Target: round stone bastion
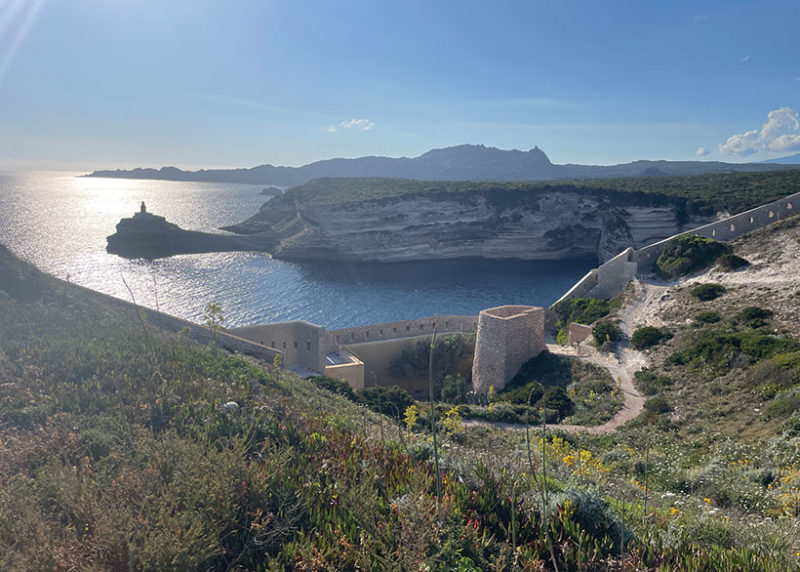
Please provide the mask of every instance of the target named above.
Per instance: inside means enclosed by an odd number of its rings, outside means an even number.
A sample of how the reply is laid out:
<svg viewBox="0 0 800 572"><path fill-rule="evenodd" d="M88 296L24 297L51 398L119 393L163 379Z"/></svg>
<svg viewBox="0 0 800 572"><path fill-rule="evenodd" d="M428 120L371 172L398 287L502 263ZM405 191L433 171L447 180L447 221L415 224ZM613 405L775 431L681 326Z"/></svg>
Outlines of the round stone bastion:
<svg viewBox="0 0 800 572"><path fill-rule="evenodd" d="M506 305L483 310L479 312L472 376L473 391L486 394L492 385L496 391L502 389L506 384L519 370L522 364L545 349L544 334L545 310L540 307L521 305Z"/></svg>

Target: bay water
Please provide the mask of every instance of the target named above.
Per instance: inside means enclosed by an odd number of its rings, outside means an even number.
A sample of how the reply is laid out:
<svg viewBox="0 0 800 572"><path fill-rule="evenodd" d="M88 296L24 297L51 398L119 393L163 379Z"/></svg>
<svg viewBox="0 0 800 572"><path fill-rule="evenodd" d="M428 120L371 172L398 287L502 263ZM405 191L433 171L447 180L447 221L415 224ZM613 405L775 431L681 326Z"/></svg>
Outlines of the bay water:
<svg viewBox="0 0 800 572"><path fill-rule="evenodd" d="M45 272L104 293L201 323L205 304L214 299L221 304L227 327L300 319L331 329L446 314L475 315L482 309L505 304L550 305L593 266L592 261L550 262L494 261L462 261L370 264L280 261L260 253L218 253L183 255L150 261L125 259L105 252L106 236L112 234L121 217L130 217L144 200L148 210L188 230L219 232L218 228L251 217L269 197L259 193L264 186L82 177L75 173L30 172L20 173L0 172L0 243Z"/></svg>

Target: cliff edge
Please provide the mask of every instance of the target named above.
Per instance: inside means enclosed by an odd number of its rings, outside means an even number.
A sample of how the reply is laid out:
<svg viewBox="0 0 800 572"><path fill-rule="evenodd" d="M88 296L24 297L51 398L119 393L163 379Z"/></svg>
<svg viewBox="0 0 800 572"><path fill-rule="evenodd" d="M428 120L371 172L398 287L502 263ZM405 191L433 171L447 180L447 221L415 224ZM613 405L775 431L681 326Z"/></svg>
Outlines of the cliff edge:
<svg viewBox="0 0 800 572"><path fill-rule="evenodd" d="M566 185L539 186L524 184L470 183L444 183L389 179L319 179L290 190L263 205L255 216L224 229L256 237L271 245L270 251L275 257L298 260L322 259L347 261L390 262L471 258L549 261L595 257L603 262L629 246L639 247L672 235L698 222L688 218L685 200L665 195L582 189Z"/></svg>

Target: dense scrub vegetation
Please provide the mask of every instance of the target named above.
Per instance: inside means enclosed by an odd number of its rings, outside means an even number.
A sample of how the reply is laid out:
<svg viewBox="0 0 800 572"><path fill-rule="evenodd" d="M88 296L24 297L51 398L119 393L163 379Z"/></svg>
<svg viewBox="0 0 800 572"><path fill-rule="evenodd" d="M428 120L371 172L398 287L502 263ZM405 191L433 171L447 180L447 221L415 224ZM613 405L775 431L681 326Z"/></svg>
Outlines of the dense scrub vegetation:
<svg viewBox="0 0 800 572"><path fill-rule="evenodd" d="M720 211L737 213L783 197L795 193L800 185L800 169L763 172L659 177L639 177L549 182L447 182L376 178L331 178L317 179L289 190L285 195L272 200L277 204L294 201L310 204L326 205L371 200L390 200L411 195L423 195L429 198L450 197L455 193L467 196L480 196L498 205L536 204L538 195L562 191L592 194L611 204L675 204L684 217L691 215L711 216Z"/></svg>
<svg viewBox="0 0 800 572"><path fill-rule="evenodd" d="M323 389L286 371L156 330L136 314L49 280L0 251L0 569L17 570L529 570L789 570L795 567L800 455L794 447L743 445L723 438L696 446L673 431L658 428L670 422L660 406L615 435L556 435L542 427L513 433L462 425L456 405L437 417L438 450L415 404L407 408L402 425L336 394L348 392L332 382ZM763 376L781 381L772 404L789 403L800 357L798 350L766 358L787 376L758 371L748 383L761 388ZM656 382L663 393L680 385ZM781 423L793 420L776 407Z"/></svg>
<svg viewBox="0 0 800 572"><path fill-rule="evenodd" d="M732 253L732 249L728 244L711 239L693 235L680 235L666 243L655 263L655 271L665 277L675 278L694 273L711 265L721 256Z"/></svg>
<svg viewBox="0 0 800 572"><path fill-rule="evenodd" d="M558 302L551 308L556 317L556 339L558 343L563 345L567 343L568 329L570 323L589 325L615 311L620 308L621 301L619 297L611 299L583 298L572 298Z"/></svg>
<svg viewBox="0 0 800 572"><path fill-rule="evenodd" d="M669 330L652 326L646 326L636 329L631 336L630 343L631 347L638 350L642 350L650 348L673 336Z"/></svg>

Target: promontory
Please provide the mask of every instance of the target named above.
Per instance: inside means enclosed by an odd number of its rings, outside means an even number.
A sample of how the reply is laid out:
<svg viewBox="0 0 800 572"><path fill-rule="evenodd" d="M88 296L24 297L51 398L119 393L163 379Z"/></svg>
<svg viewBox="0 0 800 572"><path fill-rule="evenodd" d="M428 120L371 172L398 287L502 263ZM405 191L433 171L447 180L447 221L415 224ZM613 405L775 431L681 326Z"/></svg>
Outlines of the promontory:
<svg viewBox="0 0 800 572"><path fill-rule="evenodd" d="M509 183L420 181L404 179L353 178L318 179L294 188L264 204L255 216L224 229L260 238L271 255L283 259L385 262L479 258L542 261L594 257L604 261L629 246L639 247L717 218L719 212L737 212L786 194L784 189L800 185L800 170L766 173L644 178L559 183L531 182Z"/></svg>

